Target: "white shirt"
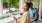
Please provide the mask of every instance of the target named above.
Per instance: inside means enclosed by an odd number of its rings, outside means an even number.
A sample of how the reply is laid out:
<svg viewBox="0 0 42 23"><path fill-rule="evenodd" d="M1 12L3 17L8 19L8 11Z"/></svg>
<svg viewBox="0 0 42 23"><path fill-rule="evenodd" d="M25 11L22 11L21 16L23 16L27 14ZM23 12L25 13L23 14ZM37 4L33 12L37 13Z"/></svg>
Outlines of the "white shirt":
<svg viewBox="0 0 42 23"><path fill-rule="evenodd" d="M9 9L6 9L4 10L3 8L3 14L7 14L5 13L9 11Z"/></svg>

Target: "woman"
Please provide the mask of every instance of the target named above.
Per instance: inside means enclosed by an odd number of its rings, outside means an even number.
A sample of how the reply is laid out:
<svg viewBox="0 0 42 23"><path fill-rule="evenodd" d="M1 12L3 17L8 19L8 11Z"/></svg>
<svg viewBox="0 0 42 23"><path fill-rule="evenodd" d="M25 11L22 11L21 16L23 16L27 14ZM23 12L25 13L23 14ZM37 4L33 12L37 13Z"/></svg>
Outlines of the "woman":
<svg viewBox="0 0 42 23"><path fill-rule="evenodd" d="M20 19L19 19L15 17L13 18L17 20L17 23L31 23L30 18L29 11L28 13L29 8L28 4L29 5L27 1L25 4L24 2L24 9L23 7L24 11L23 14Z"/></svg>

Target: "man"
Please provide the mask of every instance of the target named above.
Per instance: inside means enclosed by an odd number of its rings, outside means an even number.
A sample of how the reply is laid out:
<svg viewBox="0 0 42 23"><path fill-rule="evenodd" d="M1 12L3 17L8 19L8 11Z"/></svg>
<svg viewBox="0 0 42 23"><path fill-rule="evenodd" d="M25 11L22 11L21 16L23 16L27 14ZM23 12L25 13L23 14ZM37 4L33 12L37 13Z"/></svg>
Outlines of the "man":
<svg viewBox="0 0 42 23"><path fill-rule="evenodd" d="M33 23L37 23L38 15L38 10L33 8L33 3L31 1L29 4L29 8L30 18L32 22Z"/></svg>

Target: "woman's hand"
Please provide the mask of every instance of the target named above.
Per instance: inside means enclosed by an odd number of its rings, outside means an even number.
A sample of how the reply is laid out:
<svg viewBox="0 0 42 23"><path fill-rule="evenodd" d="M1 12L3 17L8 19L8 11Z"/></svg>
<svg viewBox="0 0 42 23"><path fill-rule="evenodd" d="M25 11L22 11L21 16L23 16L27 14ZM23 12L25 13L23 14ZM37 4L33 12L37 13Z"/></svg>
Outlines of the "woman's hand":
<svg viewBox="0 0 42 23"><path fill-rule="evenodd" d="M17 19L14 15L14 19L17 20Z"/></svg>
<svg viewBox="0 0 42 23"><path fill-rule="evenodd" d="M14 20L15 19L17 23L20 23L20 20L14 16Z"/></svg>

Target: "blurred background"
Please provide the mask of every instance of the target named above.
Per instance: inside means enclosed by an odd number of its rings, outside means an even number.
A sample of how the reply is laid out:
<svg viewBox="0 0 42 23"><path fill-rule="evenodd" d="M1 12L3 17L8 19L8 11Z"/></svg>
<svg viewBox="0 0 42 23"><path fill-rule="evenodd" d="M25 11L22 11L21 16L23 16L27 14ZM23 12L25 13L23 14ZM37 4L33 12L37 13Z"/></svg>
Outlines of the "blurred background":
<svg viewBox="0 0 42 23"><path fill-rule="evenodd" d="M14 21L13 21L14 20L13 17L11 17L12 15L19 15L21 13L19 11L20 6L22 6L22 5L20 5L20 1L21 1L21 3L28 2L29 0L24 0L22 1L22 0L3 0L3 16L2 17L0 17L0 19L2 19L2 22L1 23L4 21L4 23L6 22L6 23L13 23ZM40 4L40 0L31 0L33 4L33 8L38 9L39 12L39 4ZM9 22L7 22L8 20ZM3 19L5 19L3 20ZM18 16L17 17L18 17ZM20 17L20 16L19 16Z"/></svg>
<svg viewBox="0 0 42 23"><path fill-rule="evenodd" d="M21 7L19 7L20 5L20 4L19 0L3 0L3 9L7 9L8 7L8 11L12 11L13 7L14 8L13 12L15 10L19 10L17 9ZM40 0L31 0L33 4L33 8L39 9ZM28 2L28 0L24 0L24 2Z"/></svg>

